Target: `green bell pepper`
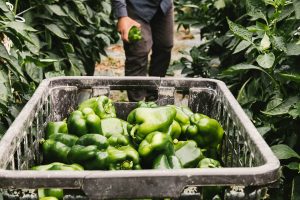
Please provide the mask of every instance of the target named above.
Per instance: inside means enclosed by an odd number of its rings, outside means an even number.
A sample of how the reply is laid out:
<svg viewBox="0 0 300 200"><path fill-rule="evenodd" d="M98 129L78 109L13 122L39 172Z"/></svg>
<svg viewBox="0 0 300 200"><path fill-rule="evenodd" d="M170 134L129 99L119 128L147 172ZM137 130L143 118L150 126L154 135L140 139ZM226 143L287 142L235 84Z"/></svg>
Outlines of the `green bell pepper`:
<svg viewBox="0 0 300 200"><path fill-rule="evenodd" d="M173 108L165 106L161 106L163 107L157 107L151 108L143 107L137 108L130 112L130 113L127 118L127 120L129 123L134 125L130 132L130 134L137 143L141 142L149 133L156 131L164 132L166 133L173 122L174 118L176 114L176 110Z"/></svg>
<svg viewBox="0 0 300 200"><path fill-rule="evenodd" d="M108 161L108 152L106 151L97 151L95 157L93 159L85 161L84 164L83 163L85 169L90 170L107 170L109 166Z"/></svg>
<svg viewBox="0 0 300 200"><path fill-rule="evenodd" d="M175 156L173 155L169 155L161 154L157 156L153 162L153 169L181 169L182 167L180 160Z"/></svg>
<svg viewBox="0 0 300 200"><path fill-rule="evenodd" d="M196 167L200 160L203 156L200 148L197 147L197 143L196 142L192 140L187 140L189 141L182 141L176 142L174 146L175 150L175 153L176 157L180 160L180 164L181 162L183 168L192 168Z"/></svg>
<svg viewBox="0 0 300 200"><path fill-rule="evenodd" d="M108 143L112 146L125 146L130 144L130 140L128 130L129 132L132 126L127 122L123 120L116 118L105 118L107 119L102 119L100 123L100 133L108 139Z"/></svg>
<svg viewBox="0 0 300 200"><path fill-rule="evenodd" d="M68 130L66 121L64 120L65 121L52 122L48 122L47 126L46 127L46 133L45 137L47 140L50 136L50 135L58 133L68 133Z"/></svg>
<svg viewBox="0 0 300 200"><path fill-rule="evenodd" d="M184 134L189 126L190 126L190 116L194 115L193 114L193 113L189 108L182 106L170 105L166 105L175 109L176 109L176 114L175 119L180 125L181 129L181 133Z"/></svg>
<svg viewBox="0 0 300 200"><path fill-rule="evenodd" d="M49 139L44 141L43 141L42 145L44 160L46 160L48 162L54 162L58 161L59 162L68 163L68 157L67 159L68 154L71 149L72 148L68 146L61 142Z"/></svg>
<svg viewBox="0 0 300 200"><path fill-rule="evenodd" d="M214 158L216 157L216 153L218 149L223 137L224 131L222 127L218 121L205 115L197 113L194 113L190 118L191 125L189 126L187 130L186 135L188 139L191 139L196 141L199 147L207 150L206 153L208 157L212 157Z"/></svg>
<svg viewBox="0 0 300 200"><path fill-rule="evenodd" d="M32 170L44 171L51 170L61 170L78 171L82 171L84 170L83 167L77 164L68 165L63 163L56 162L45 165L41 165L32 167ZM38 189L38 193L39 199L49 199L51 200L51 198L58 199L63 199L64 193L63 189L56 188L44 189L40 189L42 188Z"/></svg>
<svg viewBox="0 0 300 200"><path fill-rule="evenodd" d="M107 155L106 149L108 148L109 144L107 139L105 136L97 134L87 134L85 135L80 137L77 142L75 146L74 145L68 155L69 160L74 162L79 163L84 166L85 169L92 170L104 170L108 168L107 161L108 153Z"/></svg>
<svg viewBox="0 0 300 200"><path fill-rule="evenodd" d="M131 42L136 42L141 40L142 38L141 31L138 27L134 26L132 26L129 31L128 36L128 41Z"/></svg>
<svg viewBox="0 0 300 200"><path fill-rule="evenodd" d="M207 187L203 187L202 191L203 195L203 199L217 199L216 197L224 196L222 195L224 188L221 186L205 186ZM198 168L220 168L222 167L219 161L209 158L203 158L198 164Z"/></svg>
<svg viewBox="0 0 300 200"><path fill-rule="evenodd" d="M178 168L177 160L178 160L175 155L173 141L172 143L172 138L168 135L164 133L156 131L149 134L146 137L140 144L138 148L138 150L139 154L142 159L142 163L144 168L164 168L162 167L170 168L175 167L173 168Z"/></svg>
<svg viewBox="0 0 300 200"><path fill-rule="evenodd" d="M75 145L73 146L72 146L67 156L68 161L71 163L78 163L84 165L85 161L90 160L95 158L98 151L98 146L94 145L83 146L81 145Z"/></svg>
<svg viewBox="0 0 300 200"><path fill-rule="evenodd" d="M100 96L98 97L94 97L87 100L86 100L79 105L78 110L83 111L83 109L87 108L91 108L94 110L95 114L99 116L101 118L99 119L112 118L116 117L116 113L115 108L113 104L112 100L105 96Z"/></svg>
<svg viewBox="0 0 300 200"><path fill-rule="evenodd" d="M158 105L154 102L153 101L147 102L143 101L139 101L137 104L137 107L148 107L149 108L158 107Z"/></svg>
<svg viewBox="0 0 300 200"><path fill-rule="evenodd" d="M108 158L107 157L108 168L111 170L126 170L137 169L141 169L140 162L139 154L132 146L128 145L129 146L125 146L115 147L110 146L107 148Z"/></svg>
<svg viewBox="0 0 300 200"><path fill-rule="evenodd" d="M55 199L62 200L64 195L64 193L63 189L57 188L50 188L48 189L38 189L38 196L40 200L43 199L53 199L53 198Z"/></svg>
<svg viewBox="0 0 300 200"><path fill-rule="evenodd" d="M43 197L38 199L41 200L60 200L58 198L50 196L45 197L47 196Z"/></svg>
<svg viewBox="0 0 300 200"><path fill-rule="evenodd" d="M96 134L87 134L82 136L77 140L76 144L79 145L86 146L93 145L97 146L98 151L99 150L106 149L108 146L109 145L106 137L102 135Z"/></svg>
<svg viewBox="0 0 300 200"><path fill-rule="evenodd" d="M198 168L220 168L222 167L219 161L211 158L203 158L203 160L202 158L198 164Z"/></svg>
<svg viewBox="0 0 300 200"><path fill-rule="evenodd" d="M80 111L79 110L73 111L69 117L67 122L69 133L79 136L86 135L84 134L91 133L100 133L100 118L94 113L93 109L89 108L85 108Z"/></svg>
<svg viewBox="0 0 300 200"><path fill-rule="evenodd" d="M180 124L176 121L174 120L172 124L170 126L167 132L168 135L171 136L172 139L178 139L180 137L181 133L181 128Z"/></svg>
<svg viewBox="0 0 300 200"><path fill-rule="evenodd" d="M55 133L57 134L53 134L49 136L49 139L60 142L70 147L74 145L75 145L76 141L77 143L78 138L77 136L69 134L63 133Z"/></svg>
<svg viewBox="0 0 300 200"><path fill-rule="evenodd" d="M173 151L173 145L172 140L170 136L164 133L156 131L149 134L146 137L139 145L138 149L139 155L143 158L153 158L162 153L168 153Z"/></svg>

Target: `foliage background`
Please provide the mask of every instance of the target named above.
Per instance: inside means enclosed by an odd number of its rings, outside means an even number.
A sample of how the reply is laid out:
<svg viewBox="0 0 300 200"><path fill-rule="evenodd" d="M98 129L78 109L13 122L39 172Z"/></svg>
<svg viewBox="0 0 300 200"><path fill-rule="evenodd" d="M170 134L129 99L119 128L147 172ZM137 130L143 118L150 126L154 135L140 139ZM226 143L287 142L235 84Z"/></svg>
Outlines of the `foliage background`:
<svg viewBox="0 0 300 200"><path fill-rule="evenodd" d="M300 70L299 66L300 52L300 1L274 0L244 0L240 1L230 0L206 0L196 1L176 0L176 6L177 14L176 19L179 25L188 29L191 24L197 26L201 29L202 45L193 48L190 52L191 60L184 58L174 64L173 68L181 68L184 75L192 77L206 77L220 79L225 82L266 141L271 147L276 156L280 159L282 167L282 177L279 189L271 189L265 198L272 199L300 199L299 193L300 183L300 136L299 132L300 120Z"/></svg>
<svg viewBox="0 0 300 200"><path fill-rule="evenodd" d="M45 78L63 75L94 75L95 62L99 62L105 53L104 48L117 39L118 37L114 27L114 23L111 13L111 5L109 0L96 1L90 0L71 0L67 1L59 0L14 0L8 1L0 0L0 37L1 41L6 35L12 41L13 45L9 53L0 41L0 132L0 137L4 134L6 130L17 115L22 107L29 99L39 82Z"/></svg>

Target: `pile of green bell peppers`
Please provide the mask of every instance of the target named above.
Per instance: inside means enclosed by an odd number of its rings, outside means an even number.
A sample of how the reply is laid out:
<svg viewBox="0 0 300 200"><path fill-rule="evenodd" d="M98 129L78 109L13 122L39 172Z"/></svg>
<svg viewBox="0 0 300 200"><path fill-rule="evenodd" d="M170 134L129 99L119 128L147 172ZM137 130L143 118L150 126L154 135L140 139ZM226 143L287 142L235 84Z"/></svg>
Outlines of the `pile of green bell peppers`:
<svg viewBox="0 0 300 200"><path fill-rule="evenodd" d="M39 170L72 170L72 166L83 166L74 170L124 170L147 169L170 169L193 168L212 168L221 167L218 154L223 137L224 131L220 123L215 119L200 113L194 113L187 107L171 105L160 106L153 102L138 102L137 107L128 114L126 121L118 118L112 100L105 96L91 98L81 103L76 110L70 113L68 117L62 121L53 122L49 122L45 130L45 137L42 142L43 156L44 163L49 165L39 166L34 169ZM64 163L64 165L50 165L51 162L57 163L58 162ZM44 194L48 190L43 190Z"/></svg>

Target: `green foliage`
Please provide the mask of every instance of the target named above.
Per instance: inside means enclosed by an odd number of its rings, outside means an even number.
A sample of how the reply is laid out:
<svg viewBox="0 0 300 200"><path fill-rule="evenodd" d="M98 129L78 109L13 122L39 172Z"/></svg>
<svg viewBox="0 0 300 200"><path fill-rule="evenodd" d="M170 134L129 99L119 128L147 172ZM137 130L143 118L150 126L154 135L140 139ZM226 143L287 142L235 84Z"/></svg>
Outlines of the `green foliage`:
<svg viewBox="0 0 300 200"><path fill-rule="evenodd" d="M0 138L6 130L31 96L39 82L46 78L65 75L93 75L96 62L101 60L101 55L105 54L104 48L117 38L117 34L114 30L114 25L111 15L111 6L109 0L100 1L84 0L72 0L68 1L56 0L49 0L45 1L35 0L26 0L22 1L16 0L7 1L14 5L13 11L4 0L0 0ZM12 45L6 46L10 43L7 38L11 41ZM25 22L21 20L25 17ZM7 41L2 43L3 40Z"/></svg>
<svg viewBox="0 0 300 200"><path fill-rule="evenodd" d="M39 0L26 0L21 2L16 11L22 12L26 21L38 31L38 38L42 44L41 48L41 52L48 57L58 60L58 62L48 67L45 71L47 76L55 76L56 74L75 75L93 75L95 63L96 62L101 60L101 54L105 55L104 47L108 46L112 40L114 42L117 37L116 31L114 31L114 23L111 17L111 6L109 0L102 1L84 0L58 1L52 1L42 2Z"/></svg>
<svg viewBox="0 0 300 200"><path fill-rule="evenodd" d="M222 8L213 7L212 11L217 9L219 14L213 13L213 17L206 11L207 17L216 21L204 25L203 29L210 28L212 33L200 31L204 42L198 47L194 47L190 52L192 60L183 58L179 64L183 68L182 72L188 76L216 78L223 80L231 90L261 134L281 161L283 168L282 184L280 190L270 191L271 199L283 198L288 199L299 199L295 186L300 183L297 178L299 171L300 137L299 133L300 123L300 70L298 66L300 59L300 24L299 13L300 5L298 1L276 0L245 0L235 3L235 10L231 6L230 1L224 1ZM194 5L198 6L208 1L199 1ZM231 8L230 16L225 12L227 8ZM216 34L214 30L218 30L219 26L224 28ZM220 20L215 17L219 15L223 16Z"/></svg>

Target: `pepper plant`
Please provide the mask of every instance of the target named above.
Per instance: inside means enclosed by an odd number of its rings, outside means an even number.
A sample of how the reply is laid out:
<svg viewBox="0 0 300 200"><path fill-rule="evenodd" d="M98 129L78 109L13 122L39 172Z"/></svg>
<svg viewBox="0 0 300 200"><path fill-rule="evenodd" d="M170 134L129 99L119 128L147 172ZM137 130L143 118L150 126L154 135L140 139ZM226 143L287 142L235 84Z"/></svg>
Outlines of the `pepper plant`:
<svg viewBox="0 0 300 200"><path fill-rule="evenodd" d="M299 87L300 83L300 71L298 66L300 51L300 30L300 5L298 1L276 0L245 0L235 4L236 8L232 13L243 13L238 15L225 15L225 10L233 5L224 1L224 7L220 9L218 13L224 13L221 28L217 33L202 32L203 42L199 47L194 47L190 52L192 60L183 58L178 65L184 68L182 72L190 76L217 78L223 80L231 90L245 111L281 162L282 166L281 188L269 190L269 199L299 199L299 181L300 164L299 160L300 148L300 137L299 133L300 119ZM220 26L216 17L216 26L211 30L216 30ZM205 24L206 28L212 24Z"/></svg>

